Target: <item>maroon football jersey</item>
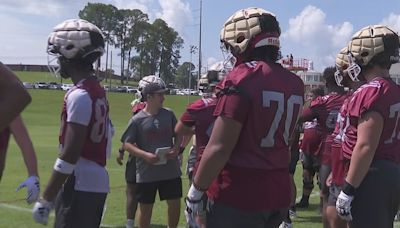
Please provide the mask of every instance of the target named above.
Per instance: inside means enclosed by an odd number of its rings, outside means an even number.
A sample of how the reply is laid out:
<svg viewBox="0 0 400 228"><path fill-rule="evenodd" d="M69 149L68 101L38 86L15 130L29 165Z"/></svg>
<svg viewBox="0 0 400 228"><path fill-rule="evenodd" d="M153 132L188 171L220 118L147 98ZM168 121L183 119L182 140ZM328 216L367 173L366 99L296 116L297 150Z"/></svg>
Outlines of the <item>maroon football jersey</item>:
<svg viewBox="0 0 400 228"><path fill-rule="evenodd" d="M84 158L95 162L102 166L106 166L106 155L108 131L108 116L109 108L104 89L95 78L90 78L79 83L68 91L64 98L64 103L61 116L61 127L59 141L62 148L64 145L66 126L68 117L67 108L67 102L68 97L74 90L79 89L85 90L89 95L92 102L91 108L92 110L89 124L87 127L87 134L85 142L81 152L80 156Z"/></svg>
<svg viewBox="0 0 400 228"><path fill-rule="evenodd" d="M348 108L348 103L351 99L352 93L349 93L347 98L344 101L342 106L339 111L335 128L331 136L333 140L332 139L331 159L331 163L332 183L333 183L339 186L343 185L345 177L346 171L345 163L347 162L343 156L342 147L342 141L344 133L344 129L346 125L345 121L346 121L347 110Z"/></svg>
<svg viewBox="0 0 400 228"><path fill-rule="evenodd" d="M194 172L196 170L204 150L209 140L212 130L213 125L215 120L213 114L216 104L216 98L203 98L198 100L188 105L186 112L182 116L180 120L183 124L189 127L195 127L196 144L197 160L195 165Z"/></svg>
<svg viewBox="0 0 400 228"><path fill-rule="evenodd" d="M208 194L211 199L244 210L264 210L289 207L290 199L290 187L288 167L289 161L289 139L295 127L299 114L304 102L304 84L298 76L288 71L278 64L253 61L239 65L226 77L221 85L221 89L214 115L230 118L242 124L242 129L238 140L226 165L209 189ZM237 197L241 195L246 197Z"/></svg>
<svg viewBox="0 0 400 228"><path fill-rule="evenodd" d="M378 146L375 153L374 159L384 159L400 163L400 127L398 123L400 116L400 88L389 78L384 78L378 77L356 90L348 105L348 110L346 124L344 134L344 140L342 146L343 152L346 157L350 158L357 139L357 129L358 121L362 115L369 111L375 111L381 114L384 120L383 128Z"/></svg>
<svg viewBox="0 0 400 228"><path fill-rule="evenodd" d="M134 115L136 114L142 110L146 107L146 102L140 102L132 107L132 114Z"/></svg>
<svg viewBox="0 0 400 228"><path fill-rule="evenodd" d="M339 110L347 96L347 94L339 94L335 92L331 92L330 94L323 96L318 97L312 101L310 107L302 112L302 116L306 116L307 121L308 120L316 117L322 132L321 139L320 151L319 153L321 157L321 164L330 164L330 158L332 138L327 136L333 132L336 123L337 117ZM311 112L311 115L307 114Z"/></svg>
<svg viewBox="0 0 400 228"><path fill-rule="evenodd" d="M321 131L319 127L316 119L311 122L305 122L304 125L303 139L302 137L300 148L304 154L317 156L319 155L321 140Z"/></svg>
<svg viewBox="0 0 400 228"><path fill-rule="evenodd" d="M8 146L9 142L9 140L11 132L9 128L5 128L4 130L0 132L0 152L2 152L6 153L7 151Z"/></svg>

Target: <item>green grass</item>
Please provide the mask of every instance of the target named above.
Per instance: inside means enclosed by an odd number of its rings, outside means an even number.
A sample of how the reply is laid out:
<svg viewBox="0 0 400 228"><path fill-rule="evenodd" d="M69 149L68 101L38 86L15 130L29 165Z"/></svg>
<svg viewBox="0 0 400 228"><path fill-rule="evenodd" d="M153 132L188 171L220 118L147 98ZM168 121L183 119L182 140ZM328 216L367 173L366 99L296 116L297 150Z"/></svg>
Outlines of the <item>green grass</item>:
<svg viewBox="0 0 400 228"><path fill-rule="evenodd" d="M60 111L62 106L64 91L42 90L30 90L33 100L32 102L22 115L28 128L35 147L38 159L42 190L43 190L51 173L54 162L58 154L58 140ZM133 94L109 93L108 97L110 105L110 114L116 129L116 134L113 140L114 153L107 165L110 177L111 191L107 199L107 207L105 216L102 223L115 227L124 227L125 221L125 195L124 166L119 166L115 161L116 150L119 146L119 139L131 115L130 108L130 103L133 98ZM27 177L26 170L20 153L18 148L13 140L11 140L7 157L6 168L0 186L0 227L44 227L34 223L30 212L31 206L26 204L24 200L25 194L25 189L19 192L15 192L16 186ZM313 228L322 227L321 221L321 217L317 215L317 207L319 199L318 194L314 194L311 198L311 205L308 210L298 210L298 218L293 221L296 228ZM179 118L188 102L188 97L184 96L166 96L165 106L173 109L177 117ZM153 212L152 223L155 227L163 227L167 223L166 214L166 202L156 202ZM299 164L295 177L298 188L298 196L301 196L301 167ZM183 176L183 193L186 194L188 189L188 184L186 176ZM180 226L184 228L185 222L183 211L184 204L182 199L182 210L180 222ZM197 97L190 97L190 101L194 101ZM54 216L49 223L52 225Z"/></svg>

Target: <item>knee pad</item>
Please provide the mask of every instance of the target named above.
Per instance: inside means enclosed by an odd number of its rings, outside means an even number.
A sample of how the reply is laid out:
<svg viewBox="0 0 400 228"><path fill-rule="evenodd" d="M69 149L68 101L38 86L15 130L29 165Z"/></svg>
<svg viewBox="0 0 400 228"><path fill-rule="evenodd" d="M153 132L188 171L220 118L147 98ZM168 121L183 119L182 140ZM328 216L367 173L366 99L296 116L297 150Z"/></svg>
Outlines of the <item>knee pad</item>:
<svg viewBox="0 0 400 228"><path fill-rule="evenodd" d="M314 187L313 180L304 180L303 178L303 188L310 190L312 190Z"/></svg>

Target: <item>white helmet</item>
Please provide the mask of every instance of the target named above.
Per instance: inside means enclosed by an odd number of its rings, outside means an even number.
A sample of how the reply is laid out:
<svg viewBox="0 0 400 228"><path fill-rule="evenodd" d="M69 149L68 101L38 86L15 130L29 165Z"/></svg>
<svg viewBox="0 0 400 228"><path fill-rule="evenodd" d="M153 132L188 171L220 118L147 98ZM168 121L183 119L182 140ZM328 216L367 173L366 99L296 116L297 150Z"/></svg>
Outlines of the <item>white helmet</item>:
<svg viewBox="0 0 400 228"><path fill-rule="evenodd" d="M348 56L349 52L347 47L341 49L339 53L337 54L335 62L336 70L335 75L334 73L336 84L339 86L343 86L344 73L345 74L346 74L345 70L347 69L349 65Z"/></svg>
<svg viewBox="0 0 400 228"><path fill-rule="evenodd" d="M353 81L359 81L358 76L361 72L361 67L367 66L371 61L375 57L379 55L379 58L386 61L391 63L395 63L399 61L399 43L400 43L398 35L394 31L383 25L372 25L363 28L359 31L354 34L348 46L349 52L349 66L347 72Z"/></svg>
<svg viewBox="0 0 400 228"><path fill-rule="evenodd" d="M140 93L140 94L142 101L145 101L145 98L147 94L158 93L163 93L167 91L166 86L164 82L161 78L154 75L150 75L142 78L139 82L138 86L138 90Z"/></svg>
<svg viewBox="0 0 400 228"><path fill-rule="evenodd" d="M83 61L87 63L91 64L97 60L104 52L104 39L101 30L96 26L89 22L85 20L79 19L71 19L63 22L54 27L53 32L49 35L48 39L47 52L52 55L62 56L69 60L76 60Z"/></svg>
<svg viewBox="0 0 400 228"><path fill-rule="evenodd" d="M270 12L260 8L253 7L251 8L243 9L238 11L228 18L223 27L220 34L220 39L222 44L224 44L226 49L230 49L236 54L241 54L248 50L250 46L254 48L271 45L273 46L280 47L279 37L280 35L280 29L274 14ZM276 23L275 28L264 28L260 21L260 17L267 16L273 17ZM256 37L258 38L252 44L252 42ZM265 30L269 30L271 32L265 32ZM258 37L261 33L262 37Z"/></svg>

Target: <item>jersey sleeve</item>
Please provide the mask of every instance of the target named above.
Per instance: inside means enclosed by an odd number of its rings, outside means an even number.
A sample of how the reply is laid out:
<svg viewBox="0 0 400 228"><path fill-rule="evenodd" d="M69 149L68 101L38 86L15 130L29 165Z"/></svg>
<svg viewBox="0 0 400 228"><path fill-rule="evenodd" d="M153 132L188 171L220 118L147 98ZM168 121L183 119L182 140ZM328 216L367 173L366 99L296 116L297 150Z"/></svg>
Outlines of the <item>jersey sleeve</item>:
<svg viewBox="0 0 400 228"><path fill-rule="evenodd" d="M384 105L387 103L384 101L380 101L379 96L380 98L381 87L377 85L372 84L370 85L366 85L358 92L356 92L349 104L349 115L352 116L356 117L360 117L365 113L368 111L376 111L382 114L383 114L383 110L382 105Z"/></svg>
<svg viewBox="0 0 400 228"><path fill-rule="evenodd" d="M86 126L88 126L90 122L92 113L92 101L88 93L84 90L80 89L76 89L69 94L67 98L66 104L67 110L67 122L75 123L80 124Z"/></svg>
<svg viewBox="0 0 400 228"><path fill-rule="evenodd" d="M188 111L187 111L183 113L180 119L180 120L184 125L188 127L192 127L194 126L196 122L194 116Z"/></svg>
<svg viewBox="0 0 400 228"><path fill-rule="evenodd" d="M136 140L137 134L137 123L134 118L131 118L126 129L121 138L121 142L124 143L132 143L130 144L136 143L137 139Z"/></svg>

